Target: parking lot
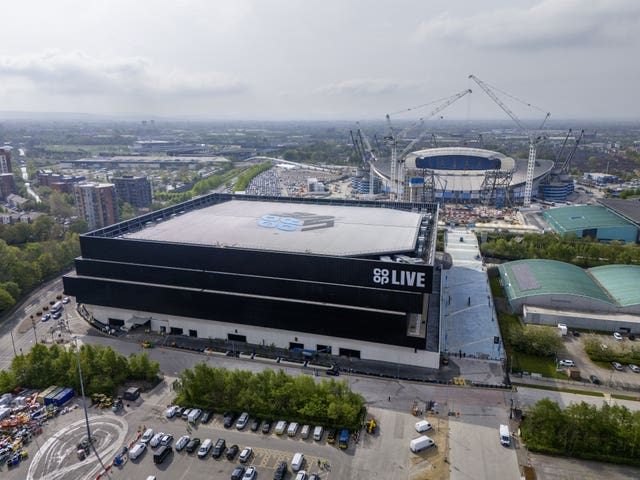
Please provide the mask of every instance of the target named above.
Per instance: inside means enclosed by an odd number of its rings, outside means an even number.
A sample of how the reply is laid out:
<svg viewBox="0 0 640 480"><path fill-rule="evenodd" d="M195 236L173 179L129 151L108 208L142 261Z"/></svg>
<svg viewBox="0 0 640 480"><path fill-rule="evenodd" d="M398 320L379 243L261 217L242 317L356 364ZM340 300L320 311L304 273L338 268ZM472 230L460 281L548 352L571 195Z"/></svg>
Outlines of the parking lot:
<svg viewBox="0 0 640 480"><path fill-rule="evenodd" d="M97 451L105 465L109 465L125 445L133 445L146 428L173 435L174 441L183 435L215 441L219 438L225 438L227 449L236 443L241 449L248 446L254 451L245 466L254 465L258 472L257 478L272 479L278 463L285 460L289 465L295 452L304 452L305 458L303 469L308 473L318 473L321 479L396 478L402 472L402 477L425 478L422 474L439 469L437 478L446 478L447 468L444 463L448 427L446 419L432 420L434 428L426 433L436 440L436 446L418 454L411 453L408 447L409 441L419 435L413 428L417 418L409 413L370 408L379 423L379 430L373 435L361 430L357 444L352 434L347 450L338 449L337 443L327 444L325 432L321 441L300 438L300 431L294 437L274 434L275 423L268 434L246 428L240 432L235 427L224 429L222 415L216 414L209 423L190 425L181 418L166 419L165 412L173 397L169 382L164 382L135 402L130 402L121 413L114 413L107 409L88 408L89 420ZM87 434L82 408L77 408L66 414L58 416L45 424L43 431L28 447L31 455L18 466L10 469L3 465L0 475L7 480L37 479L58 480L85 478L95 478L104 471L93 453L81 461L77 454L77 445ZM236 466L240 465L237 454L231 461L224 454L218 459L214 459L211 453L200 459L195 452L191 454L173 451L161 465L153 463L153 448L148 447L139 458L125 461L123 465L111 467L101 478L140 479L154 474L159 479L176 479L199 478L228 479ZM285 478L295 478L289 466L289 473Z"/></svg>

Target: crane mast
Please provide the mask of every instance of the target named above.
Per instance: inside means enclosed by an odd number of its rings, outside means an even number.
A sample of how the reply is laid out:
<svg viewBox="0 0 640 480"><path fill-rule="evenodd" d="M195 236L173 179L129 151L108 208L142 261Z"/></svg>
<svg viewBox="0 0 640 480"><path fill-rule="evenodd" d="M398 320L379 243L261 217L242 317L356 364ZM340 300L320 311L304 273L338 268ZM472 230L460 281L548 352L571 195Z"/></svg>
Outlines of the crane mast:
<svg viewBox="0 0 640 480"><path fill-rule="evenodd" d="M390 129L391 151L391 163L390 167L391 173L391 189L390 193L393 200L397 200L399 195L399 181L402 176L401 168L407 155L415 145L427 136L428 132L424 131L404 148L402 152L398 156L397 149L397 138L394 134L391 124L390 116L387 113L386 118ZM431 118L461 98L468 94L472 93L472 89L467 89L450 97L424 117L420 119L420 125L424 125L424 120Z"/></svg>
<svg viewBox="0 0 640 480"><path fill-rule="evenodd" d="M521 131L527 135L529 144L529 149L525 188L523 203L525 207L530 206L531 202L535 166L537 150L536 145L543 138L538 136L521 122L520 120L500 99L484 82L474 75L469 75L470 79L474 80L491 99L511 118ZM541 129L549 117L551 113L547 113L540 127Z"/></svg>

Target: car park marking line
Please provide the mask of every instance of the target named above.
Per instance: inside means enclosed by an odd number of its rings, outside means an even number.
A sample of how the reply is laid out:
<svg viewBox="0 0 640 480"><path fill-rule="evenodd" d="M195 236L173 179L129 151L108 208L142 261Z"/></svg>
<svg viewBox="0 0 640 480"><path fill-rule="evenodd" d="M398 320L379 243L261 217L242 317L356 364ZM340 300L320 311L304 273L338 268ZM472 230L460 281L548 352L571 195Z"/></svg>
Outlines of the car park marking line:
<svg viewBox="0 0 640 480"><path fill-rule="evenodd" d="M64 478L70 475L77 478L90 478L100 467L93 453L84 460L79 462L75 460L69 465L65 466L63 462L68 463L68 456L75 457L76 445L81 437L86 436L85 427L85 420L81 419L57 431L41 445L30 463L26 478L32 480L36 478L46 480L54 480ZM125 421L117 417L99 417L93 416L89 418L93 428L102 426L112 428L116 432L109 432L107 440L98 453L105 463L109 463L113 457L122 447L125 443L128 430L128 426ZM85 470L84 475L79 475L78 469L82 469L90 466L88 474ZM44 469L44 475L37 471L39 467Z"/></svg>

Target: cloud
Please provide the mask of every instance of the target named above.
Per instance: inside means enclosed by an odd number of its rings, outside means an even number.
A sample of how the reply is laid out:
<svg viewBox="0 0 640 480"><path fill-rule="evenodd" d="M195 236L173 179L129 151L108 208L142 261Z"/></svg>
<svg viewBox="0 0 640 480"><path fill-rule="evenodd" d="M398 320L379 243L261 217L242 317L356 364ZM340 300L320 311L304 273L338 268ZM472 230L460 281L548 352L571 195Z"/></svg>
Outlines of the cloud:
<svg viewBox="0 0 640 480"><path fill-rule="evenodd" d="M375 96L391 94L407 90L414 90L418 88L419 84L412 82L400 81L389 79L351 79L340 82L328 84L320 87L314 92L317 94L331 96Z"/></svg>
<svg viewBox="0 0 640 480"><path fill-rule="evenodd" d="M505 48L539 50L556 47L588 47L625 44L634 42L637 26L640 22L640 3L635 0L543 0L526 9L509 8L481 13L469 16L454 16L445 12L430 20L421 22L415 31L413 37L418 42L437 40L489 48Z"/></svg>
<svg viewBox="0 0 640 480"><path fill-rule="evenodd" d="M156 95L183 96L217 96L243 93L248 89L247 85L232 76L220 72L202 73L194 73L154 68L147 59L137 57L115 58L97 58L80 51L64 52L53 50L36 55L28 55L17 57L0 57L0 77L25 80L40 92L67 95L144 95L148 97Z"/></svg>

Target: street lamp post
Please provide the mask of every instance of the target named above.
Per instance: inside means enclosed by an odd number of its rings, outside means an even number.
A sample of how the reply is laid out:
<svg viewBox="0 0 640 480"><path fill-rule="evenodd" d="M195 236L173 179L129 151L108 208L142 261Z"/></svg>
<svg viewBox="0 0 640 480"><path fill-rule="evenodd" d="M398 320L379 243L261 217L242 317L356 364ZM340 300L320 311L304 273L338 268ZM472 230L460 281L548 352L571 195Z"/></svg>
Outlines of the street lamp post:
<svg viewBox="0 0 640 480"><path fill-rule="evenodd" d="M17 356L17 353L14 340L13 333L11 329L10 332L11 339L14 355L14 357Z"/></svg>
<svg viewBox="0 0 640 480"><path fill-rule="evenodd" d="M34 333L35 342L37 345L38 341L36 331L36 322L32 314L31 316L31 320Z"/></svg>
<svg viewBox="0 0 640 480"><path fill-rule="evenodd" d="M85 393L84 389L83 380L80 361L80 352L77 341L77 337L73 337L76 349L76 354L79 377L82 397L83 401L83 408L85 419L87 434L87 440L91 446L104 471L105 467L105 466L96 449L94 441L92 441L91 433L87 410ZM107 470L105 472L108 478L111 478Z"/></svg>

